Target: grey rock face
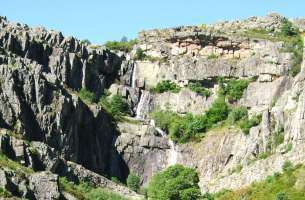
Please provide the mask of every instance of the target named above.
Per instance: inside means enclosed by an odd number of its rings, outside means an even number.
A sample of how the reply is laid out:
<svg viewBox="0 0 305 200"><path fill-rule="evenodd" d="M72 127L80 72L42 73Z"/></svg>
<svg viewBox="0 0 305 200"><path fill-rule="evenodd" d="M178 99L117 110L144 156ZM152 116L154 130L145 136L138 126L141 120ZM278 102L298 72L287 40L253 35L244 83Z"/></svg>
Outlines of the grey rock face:
<svg viewBox="0 0 305 200"><path fill-rule="evenodd" d="M111 181L100 175L86 169L80 165L71 162L67 162L67 166L68 168L67 173L69 178L88 182L92 185L99 187L105 188L117 194L123 195L124 196L128 198L137 200L143 198L142 196L136 193L121 185L115 183Z"/></svg>
<svg viewBox="0 0 305 200"><path fill-rule="evenodd" d="M118 155L114 155L113 142L117 136L115 125L106 112L96 105L89 107L78 97L76 92L82 87L95 93L98 98L105 87L109 85L117 75L121 60L118 56L105 49L99 47L95 48L86 46L73 38L64 38L60 33L47 31L40 28L32 29L22 25L15 25L4 20L0 21L0 45L1 49L0 56L0 126L15 131L26 140L45 143L65 159L82 164L88 168L99 173L108 173L111 167L109 164L111 159L119 159ZM32 163L32 158L26 159L28 152L23 150L26 145L21 141L11 141L3 136L2 140L8 147L3 148L12 147L13 157L16 160L20 159ZM50 169L57 165L56 159L52 158L43 164L45 168ZM48 151L41 145L36 145L43 152Z"/></svg>
<svg viewBox="0 0 305 200"><path fill-rule="evenodd" d="M59 199L60 195L58 185L58 175L53 174L46 172L39 172L41 173L36 173L30 176L29 179L29 186L32 191L34 191L35 198L38 200L54 200Z"/></svg>
<svg viewBox="0 0 305 200"><path fill-rule="evenodd" d="M12 170L0 169L0 185L6 188L17 196L41 199L74 199L68 194L61 194L58 188L58 174L73 180L85 181L100 187L104 187L127 197L138 199L140 196L120 185L113 183L101 175L114 176L124 180L130 171L138 174L144 186L155 173L177 163L196 168L200 177L200 186L203 191L215 192L223 188L234 189L262 179L276 171L280 171L282 165L286 159L296 162L304 162L304 119L305 107L304 96L305 81L304 62L300 74L294 78L287 75L293 63L292 54L283 52L283 42L278 42L252 38L242 34L245 30L256 29L265 29L279 31L284 18L276 14L271 14L265 17L252 17L247 20L221 23L199 27L181 27L173 29L155 30L140 33L139 42L130 54L118 55L102 47L90 46L85 45L73 37L65 38L61 33L40 28L33 29L24 25L8 23L4 18L0 18L0 127L15 132L0 131L0 150L12 159L32 168L36 171L46 170L51 172L38 172L21 177ZM257 126L251 128L248 136L244 134L236 127L224 127L210 131L201 142L182 145L175 144L150 120L149 112L155 109L164 109L168 106L174 111L182 115L188 112L195 114L204 113L216 99L218 86L216 80L218 76L234 78L258 78L249 84L241 99L232 106L247 106L250 115L262 114L262 122ZM85 87L99 98L106 87L113 94L121 94L133 108L133 115L136 119L128 118L124 121L115 124L106 111L96 104L88 105L79 98L76 92ZM175 94L171 93L154 94L148 90L162 80L170 80L181 86L185 86L191 81L200 81L207 82L212 95L208 98L199 95L186 88ZM149 59L138 61L133 60L136 48L142 48ZM272 147L275 134L280 131L284 133L285 141L278 146ZM259 159L263 153L273 154L265 159ZM303 21L298 19L295 24L302 28ZM291 150L286 150L289 143L293 146Z"/></svg>
<svg viewBox="0 0 305 200"><path fill-rule="evenodd" d="M133 123L119 123L119 129L121 134L118 138L115 143L117 150L125 161L128 166L130 171L135 173L139 175L142 179L143 184L147 184L152 175L159 171L163 169L167 166L167 157L170 146L169 148L168 140L160 135L158 133L154 127L146 123L141 122Z"/></svg>

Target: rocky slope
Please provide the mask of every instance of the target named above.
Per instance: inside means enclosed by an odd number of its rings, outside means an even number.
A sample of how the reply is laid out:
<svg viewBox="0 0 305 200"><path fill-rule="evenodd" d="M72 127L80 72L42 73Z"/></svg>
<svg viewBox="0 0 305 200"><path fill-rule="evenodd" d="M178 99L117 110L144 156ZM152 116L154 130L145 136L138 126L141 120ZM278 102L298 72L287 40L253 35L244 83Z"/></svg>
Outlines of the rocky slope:
<svg viewBox="0 0 305 200"><path fill-rule="evenodd" d="M0 128L0 149L2 154L34 171L24 171L21 176L10 166L0 166L0 187L4 188L16 196L34 199L74 199L59 187L58 177L62 176L74 182L85 181L97 187L103 187L129 198L138 199L142 197L123 186L111 181L104 177L117 177L123 182L131 171L138 174L143 185L147 184L153 174L171 165L178 163L196 168L200 177L200 187L203 192L214 192L224 189L236 189L261 179L280 170L283 163L287 160L297 163L304 163L304 95L305 61L301 65L301 71L295 76L290 75L297 63L296 53L304 52L295 46L296 51L287 50L287 40L274 36L280 32L285 18L275 13L264 17L253 17L245 20L189 27L147 31L139 33L138 41L130 53L113 51L104 47L88 45L72 37L64 37L61 33L9 22L4 18L0 17ZM258 125L251 127L249 134L244 134L237 126L224 124L210 129L200 141L183 144L175 144L164 130L158 128L149 113L156 110L168 109L180 115L190 113L197 115L206 112L217 98L220 85L216 80L220 77L228 79L251 80L238 102L229 102L231 106L245 106L251 115L262 115L262 120ZM110 95L118 94L124 97L131 108L131 115L120 121L115 121L108 111L98 103L89 103L78 97L81 89L92 92L97 99L104 95L104 89L108 89ZM169 80L181 87L180 92L169 92L158 93L151 90L161 80ZM211 94L204 96L189 88L188 83L199 81ZM303 32L305 27L304 19L292 20L293 25ZM279 132L285 139L275 146L275 138ZM139 48L145 56L139 60L138 55ZM47 188L50 192L42 194Z"/></svg>

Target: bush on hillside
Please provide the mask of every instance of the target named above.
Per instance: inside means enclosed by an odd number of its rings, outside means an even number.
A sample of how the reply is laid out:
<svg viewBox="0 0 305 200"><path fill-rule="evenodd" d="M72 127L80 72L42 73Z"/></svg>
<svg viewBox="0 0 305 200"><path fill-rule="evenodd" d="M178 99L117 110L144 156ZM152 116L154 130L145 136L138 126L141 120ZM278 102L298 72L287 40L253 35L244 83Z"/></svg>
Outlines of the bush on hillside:
<svg viewBox="0 0 305 200"><path fill-rule="evenodd" d="M90 104L95 102L96 101L96 97L94 93L84 88L82 88L79 92L79 96L82 100L83 101Z"/></svg>
<svg viewBox="0 0 305 200"><path fill-rule="evenodd" d="M206 97L209 97L211 94L211 92L207 89L202 86L199 82L195 82L193 83L189 83L187 87L194 92Z"/></svg>
<svg viewBox="0 0 305 200"><path fill-rule="evenodd" d="M109 41L105 43L105 46L110 49L113 50L119 51L130 52L133 48L133 46L137 44L137 40L131 40L127 41Z"/></svg>
<svg viewBox="0 0 305 200"><path fill-rule="evenodd" d="M241 121L239 125L241 129L244 132L242 133L249 134L250 129L255 126L259 125L261 121L261 116L259 115L257 116L253 116L253 117L249 119L250 118L247 118Z"/></svg>
<svg viewBox="0 0 305 200"><path fill-rule="evenodd" d="M131 172L128 176L127 180L127 184L128 188L129 188L134 191L138 191L140 187L140 179L136 174L132 173Z"/></svg>
<svg viewBox="0 0 305 200"><path fill-rule="evenodd" d="M200 190L198 185L199 179L198 175L194 169L188 168L181 165L174 165L159 173L153 176L149 184L148 191L148 195L149 199L168 200L168 199L179 200L198 200L201 195Z"/></svg>
<svg viewBox="0 0 305 200"><path fill-rule="evenodd" d="M239 106L239 107L234 108L230 113L228 117L228 121L230 124L234 124L240 120L246 118L244 117L248 117L248 112L247 108L243 106Z"/></svg>
<svg viewBox="0 0 305 200"><path fill-rule="evenodd" d="M123 115L127 115L130 114L130 109L129 105L125 99L122 96L118 95L113 95L112 97L102 96L99 102L100 105L110 114L116 119L119 120Z"/></svg>
<svg viewBox="0 0 305 200"><path fill-rule="evenodd" d="M222 84L222 91L225 96L226 96L229 101L229 102L233 102L238 100L242 97L244 90L248 87L249 81L250 80L242 79L233 79L225 82L225 84Z"/></svg>
<svg viewBox="0 0 305 200"><path fill-rule="evenodd" d="M181 88L175 83L169 80L164 80L160 82L156 84L156 86L151 89L151 91L158 93L163 93L169 91L174 93L178 93L179 92Z"/></svg>

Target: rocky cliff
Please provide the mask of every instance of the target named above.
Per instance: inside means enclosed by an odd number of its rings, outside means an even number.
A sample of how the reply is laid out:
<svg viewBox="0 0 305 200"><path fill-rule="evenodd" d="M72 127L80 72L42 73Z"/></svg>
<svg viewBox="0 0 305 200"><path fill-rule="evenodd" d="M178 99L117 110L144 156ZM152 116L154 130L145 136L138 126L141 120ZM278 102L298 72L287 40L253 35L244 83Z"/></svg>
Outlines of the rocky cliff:
<svg viewBox="0 0 305 200"><path fill-rule="evenodd" d="M0 22L0 149L2 154L25 167L20 175L11 165L0 165L1 186L16 196L34 199L74 199L59 186L58 177L64 177L73 182L85 181L97 187L103 187L129 198L140 198L141 196L121 185L115 183L106 178L115 177L124 182L130 171L140 176L142 185L146 185L155 173L177 163L196 168L200 178L200 187L203 192L216 192L222 189L236 189L261 179L280 170L283 163L287 160L297 163L304 163L304 94L305 62L302 62L303 46L297 39L303 37L304 20L300 19L289 22L298 30L298 35L293 37L297 42L281 35L283 23L287 22L286 18L276 14L271 14L264 17L252 17L245 20L197 26L139 32L138 41L131 52L112 51L104 47L89 45L72 37L65 37L59 32L46 30L42 28L33 28L17 23L12 23L1 17ZM235 124L219 123L206 131L200 139L182 144L174 142L166 131L158 127L150 113L160 109L183 116L204 114L212 107L221 90L220 78L228 80L248 80L248 85L242 92L240 98L227 102L231 109L240 106L247 108L250 116L261 115L260 122L250 127L247 135ZM106 108L95 100L89 103L80 97L80 90L85 90L91 93L98 99L106 94L122 96L130 106L130 116L117 121ZM162 81L169 81L180 87L179 91L155 92L154 88ZM203 95L189 86L193 82L200 83L207 93ZM47 187L51 192L41 194Z"/></svg>

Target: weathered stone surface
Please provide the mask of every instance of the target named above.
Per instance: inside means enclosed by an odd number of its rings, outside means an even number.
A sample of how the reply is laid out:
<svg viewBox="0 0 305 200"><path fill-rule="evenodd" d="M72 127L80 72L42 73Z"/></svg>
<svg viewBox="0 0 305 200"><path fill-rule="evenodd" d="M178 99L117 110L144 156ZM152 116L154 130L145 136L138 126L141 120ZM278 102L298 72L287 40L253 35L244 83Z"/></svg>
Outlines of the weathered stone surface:
<svg viewBox="0 0 305 200"><path fill-rule="evenodd" d="M136 193L121 185L115 183L98 174L86 169L80 165L71 162L67 162L67 164L68 168L67 173L70 178L85 181L95 186L104 188L109 190L115 193L122 195L131 199L142 199L142 196Z"/></svg>
<svg viewBox="0 0 305 200"><path fill-rule="evenodd" d="M0 168L0 185L6 188L16 196L41 199L75 198L66 193L59 194L57 173L73 180L86 181L94 185L107 188L124 196L138 199L140 196L120 185L114 183L99 174L117 177L124 180L130 171L139 175L143 185L147 184L151 176L171 165L179 163L196 168L199 174L201 191L214 192L224 188L233 189L248 185L279 170L286 159L295 163L304 162L305 70L303 62L302 71L294 79L288 73L293 63L292 54L283 52L283 42L252 38L243 34L246 30L257 29L265 29L279 32L284 18L274 13L264 17L252 17L243 21L224 22L205 26L181 27L170 29L146 31L139 34L139 42L131 53L114 53L102 47L84 45L73 37L64 37L61 33L40 28L33 29L23 25L11 23L0 17L0 128L11 131L0 132L0 150L7 156L37 171L46 170L52 172L39 172L20 177L14 171ZM259 125L251 128L248 135L243 134L236 126L228 126L210 130L200 142L178 145L169 139L166 133L156 127L150 119L149 112L157 108L164 109L169 106L172 110L182 115L188 112L195 114L204 113L217 97L217 77L240 78L258 78L251 82L240 100L230 106L247 106L250 115L261 114L263 119ZM109 114L96 104L87 105L75 93L84 87L99 97L106 87L113 94L122 95L132 107L135 119L129 118L115 124ZM178 94L169 93L155 94L148 90L162 80L171 80L183 87ZM207 87L212 91L212 96L208 98L199 95L186 88L187 83L196 80L208 83ZM136 50L140 46L148 57L141 61L133 61ZM276 133L283 133L285 138L283 143L276 146L272 143ZM304 24L302 20L294 20L294 24L301 28ZM266 158L260 160L262 153Z"/></svg>
<svg viewBox="0 0 305 200"><path fill-rule="evenodd" d="M60 198L60 194L58 184L58 175L52 174L48 172L39 172L41 173L36 173L30 176L29 179L29 184L31 189L34 193L36 199L39 200L55 200Z"/></svg>

